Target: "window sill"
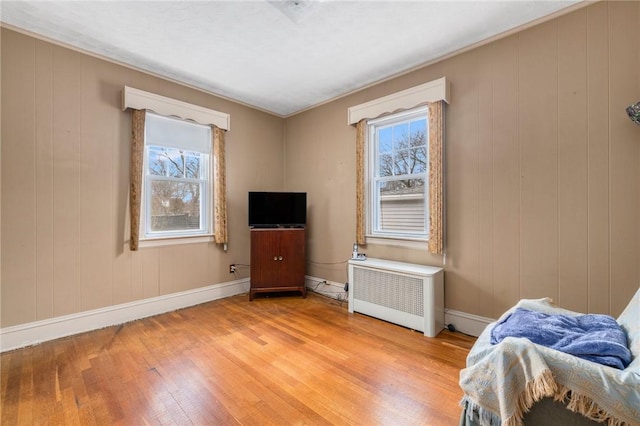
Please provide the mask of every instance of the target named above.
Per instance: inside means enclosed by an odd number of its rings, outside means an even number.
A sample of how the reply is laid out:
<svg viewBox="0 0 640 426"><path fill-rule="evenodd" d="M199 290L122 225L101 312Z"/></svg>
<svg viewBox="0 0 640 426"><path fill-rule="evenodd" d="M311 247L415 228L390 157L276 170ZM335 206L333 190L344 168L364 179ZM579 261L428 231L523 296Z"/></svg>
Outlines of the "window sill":
<svg viewBox="0 0 640 426"><path fill-rule="evenodd" d="M427 239L416 239L393 237L384 237L367 235L366 240L367 246L368 244L377 245L390 246L414 249L422 250L426 250L428 241Z"/></svg>
<svg viewBox="0 0 640 426"><path fill-rule="evenodd" d="M159 247L164 246L185 244L202 243L207 243L214 242L213 235L200 235L196 236L191 236L154 238L152 239L139 239L139 248Z"/></svg>

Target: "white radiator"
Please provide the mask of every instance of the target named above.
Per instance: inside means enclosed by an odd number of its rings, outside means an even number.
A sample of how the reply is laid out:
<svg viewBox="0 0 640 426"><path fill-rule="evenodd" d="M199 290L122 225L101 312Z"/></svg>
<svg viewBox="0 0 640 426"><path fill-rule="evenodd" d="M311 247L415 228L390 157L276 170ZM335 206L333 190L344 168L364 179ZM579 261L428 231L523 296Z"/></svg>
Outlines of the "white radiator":
<svg viewBox="0 0 640 426"><path fill-rule="evenodd" d="M349 260L349 312L357 312L423 332L425 336L434 337L444 328L444 274L441 268L375 259L362 260Z"/></svg>

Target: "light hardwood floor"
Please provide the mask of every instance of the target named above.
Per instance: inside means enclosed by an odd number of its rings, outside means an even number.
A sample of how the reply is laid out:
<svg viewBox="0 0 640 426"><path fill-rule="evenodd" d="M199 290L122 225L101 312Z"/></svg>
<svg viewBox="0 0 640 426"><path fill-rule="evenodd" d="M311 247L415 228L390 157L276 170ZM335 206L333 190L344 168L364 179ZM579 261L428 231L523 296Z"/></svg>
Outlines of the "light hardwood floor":
<svg viewBox="0 0 640 426"><path fill-rule="evenodd" d="M421 333L358 314L349 314L345 304L311 293L306 299L296 296L257 298L251 303L245 294L129 323L1 354L2 425L57 424L180 424L247 424L457 425L461 410L458 405L463 393L458 386L458 376L474 338L444 330L435 338L426 338Z"/></svg>

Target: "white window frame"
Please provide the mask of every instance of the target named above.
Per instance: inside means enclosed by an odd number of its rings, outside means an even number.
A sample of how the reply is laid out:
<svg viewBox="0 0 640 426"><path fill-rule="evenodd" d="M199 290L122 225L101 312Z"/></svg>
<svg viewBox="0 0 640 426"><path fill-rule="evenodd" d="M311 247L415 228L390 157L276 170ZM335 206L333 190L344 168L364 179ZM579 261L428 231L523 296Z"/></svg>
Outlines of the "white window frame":
<svg viewBox="0 0 640 426"><path fill-rule="evenodd" d="M147 118L151 115L168 120L176 120L188 125L201 127L206 133L204 142L205 146L195 147L188 140L184 143L188 149L201 154L202 178L198 179L184 177L182 178L152 175L149 168L149 155L150 147L156 146L174 149L185 149L185 146L175 146L167 144L157 145L147 135L147 126L151 123L149 119L145 120L145 143L144 150L141 219L140 234L139 238L140 242L148 241L195 237L206 237L207 242L213 235L213 172L213 153L211 148L212 134L210 127L173 117L167 117L147 111ZM197 183L201 185L200 198L200 224L198 229L191 229L167 231L152 231L151 226L151 212L152 196L150 188L153 181L167 181L191 183Z"/></svg>
<svg viewBox="0 0 640 426"><path fill-rule="evenodd" d="M428 241L429 222L428 177L428 148L429 144L428 117L428 106L421 106L379 118L367 121L367 140L365 145L366 201L366 233L367 241L374 243L384 241L386 245L392 240L404 242L408 241L423 242ZM388 177L378 177L378 141L376 137L376 129L410 121L423 116L427 123L425 135L426 140L427 160L424 172L407 175ZM424 179L424 221L425 227L424 232L405 232L398 230L381 230L376 227L380 213L381 202L377 188L379 182L398 180L399 179Z"/></svg>

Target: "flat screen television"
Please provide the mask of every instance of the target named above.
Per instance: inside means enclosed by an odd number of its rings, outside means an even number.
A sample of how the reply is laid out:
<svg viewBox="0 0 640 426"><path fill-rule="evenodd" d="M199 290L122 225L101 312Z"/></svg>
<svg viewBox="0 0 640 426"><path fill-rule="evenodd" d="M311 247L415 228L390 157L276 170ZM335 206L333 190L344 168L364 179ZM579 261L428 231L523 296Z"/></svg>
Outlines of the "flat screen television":
<svg viewBox="0 0 640 426"><path fill-rule="evenodd" d="M248 224L252 227L270 228L275 227L304 227L306 224L306 193L302 192L252 192L248 192Z"/></svg>

